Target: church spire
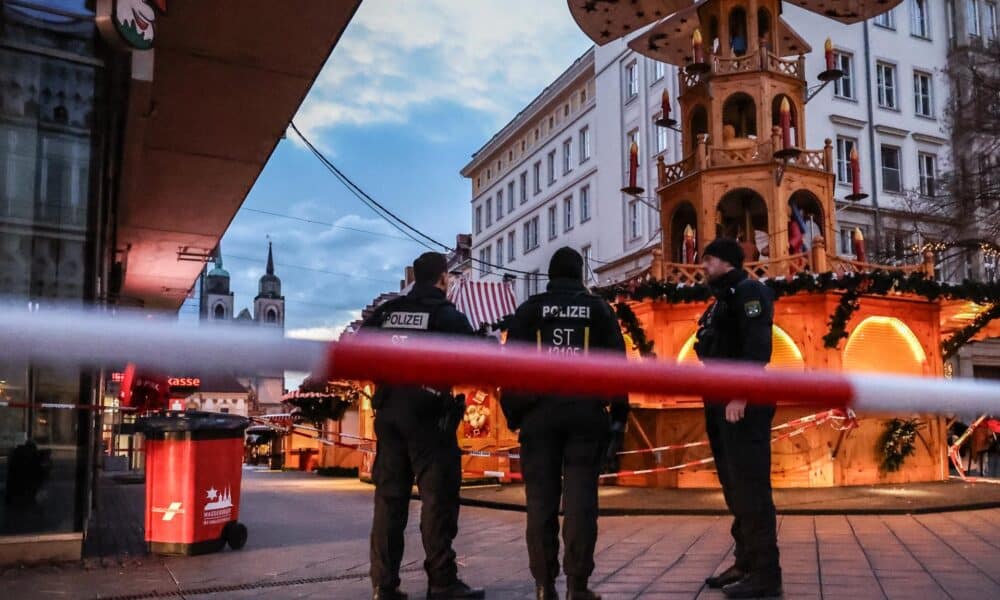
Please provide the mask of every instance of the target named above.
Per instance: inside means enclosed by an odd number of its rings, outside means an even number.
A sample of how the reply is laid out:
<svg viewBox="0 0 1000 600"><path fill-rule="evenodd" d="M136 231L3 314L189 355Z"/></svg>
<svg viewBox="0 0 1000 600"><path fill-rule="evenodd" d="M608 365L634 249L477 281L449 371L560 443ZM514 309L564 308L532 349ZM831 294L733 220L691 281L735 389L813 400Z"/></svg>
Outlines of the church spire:
<svg viewBox="0 0 1000 600"><path fill-rule="evenodd" d="M274 275L274 268L272 246L272 244L269 240L268 253L267 263L266 270L266 274L270 275ZM221 262L221 256L220 259Z"/></svg>

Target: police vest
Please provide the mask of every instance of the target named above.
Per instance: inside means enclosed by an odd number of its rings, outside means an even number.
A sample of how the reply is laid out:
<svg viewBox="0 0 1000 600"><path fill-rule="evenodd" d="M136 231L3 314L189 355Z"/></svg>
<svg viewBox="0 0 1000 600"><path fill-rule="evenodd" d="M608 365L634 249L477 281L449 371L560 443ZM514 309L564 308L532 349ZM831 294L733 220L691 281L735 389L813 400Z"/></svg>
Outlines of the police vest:
<svg viewBox="0 0 1000 600"><path fill-rule="evenodd" d="M536 344L539 351L551 355L574 356L585 356L590 348L594 309L591 303L585 301L583 296L579 300L545 301L540 302L540 321L536 330Z"/></svg>

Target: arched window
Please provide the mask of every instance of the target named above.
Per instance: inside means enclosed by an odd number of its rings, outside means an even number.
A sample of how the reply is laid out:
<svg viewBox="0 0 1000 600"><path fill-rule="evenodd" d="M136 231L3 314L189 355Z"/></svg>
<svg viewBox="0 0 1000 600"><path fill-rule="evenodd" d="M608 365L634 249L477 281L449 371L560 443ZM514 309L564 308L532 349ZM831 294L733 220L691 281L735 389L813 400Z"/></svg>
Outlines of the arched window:
<svg viewBox="0 0 1000 600"><path fill-rule="evenodd" d="M733 55L738 56L742 56L746 54L747 50L747 40L748 36L747 17L745 10L741 7L736 7L730 12L729 23L730 45Z"/></svg>
<svg viewBox="0 0 1000 600"><path fill-rule="evenodd" d="M732 126L736 138L744 138L757 135L756 108L753 98L746 93L738 92L728 97L723 106L723 124Z"/></svg>
<svg viewBox="0 0 1000 600"><path fill-rule="evenodd" d="M220 320L225 318L225 307L221 304L217 304L214 309L213 312L214 319Z"/></svg>
<svg viewBox="0 0 1000 600"><path fill-rule="evenodd" d="M775 51L771 34L772 29L771 24L771 17L769 11L764 8L759 8L757 14L757 31L759 43L762 48L768 48Z"/></svg>
<svg viewBox="0 0 1000 600"><path fill-rule="evenodd" d="M266 310L265 317L265 321L268 323L277 323L277 312L272 306Z"/></svg>

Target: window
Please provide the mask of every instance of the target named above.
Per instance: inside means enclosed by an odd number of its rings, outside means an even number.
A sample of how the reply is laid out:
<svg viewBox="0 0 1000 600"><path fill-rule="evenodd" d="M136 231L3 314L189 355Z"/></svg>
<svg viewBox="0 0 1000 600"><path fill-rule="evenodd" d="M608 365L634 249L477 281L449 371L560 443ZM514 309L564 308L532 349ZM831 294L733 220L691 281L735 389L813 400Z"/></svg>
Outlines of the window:
<svg viewBox="0 0 1000 600"><path fill-rule="evenodd" d="M225 318L225 307L221 304L217 304L214 309L214 319L220 320Z"/></svg>
<svg viewBox="0 0 1000 600"><path fill-rule="evenodd" d="M932 76L928 73L914 71L913 79L914 83L914 94L915 110L916 114L927 117L933 117L932 86Z"/></svg>
<svg viewBox="0 0 1000 600"><path fill-rule="evenodd" d="M522 138L520 149L521 153L524 153L526 150L526 140L523 140Z"/></svg>
<svg viewBox="0 0 1000 600"><path fill-rule="evenodd" d="M477 206L475 209L475 229L477 234L482 232L482 206Z"/></svg>
<svg viewBox="0 0 1000 600"><path fill-rule="evenodd" d="M998 27L997 2L987 2L985 6L986 7L985 22L986 38L991 41L996 40L998 36Z"/></svg>
<svg viewBox="0 0 1000 600"><path fill-rule="evenodd" d="M563 208L563 225L564 231L568 231L574 228L573 207L573 196L564 197Z"/></svg>
<svg viewBox="0 0 1000 600"><path fill-rule="evenodd" d="M981 35L979 7L979 0L966 0L967 10L967 28L969 36L977 36Z"/></svg>
<svg viewBox="0 0 1000 600"><path fill-rule="evenodd" d="M955 7L954 0L946 0L946 12L947 30L949 41L953 46L954 44L956 36L955 21Z"/></svg>
<svg viewBox="0 0 1000 600"><path fill-rule="evenodd" d="M581 164L589 159L591 155L591 144L589 127L584 127L579 132L579 161Z"/></svg>
<svg viewBox="0 0 1000 600"><path fill-rule="evenodd" d="M507 235L507 262L509 263L515 261L515 230L510 230Z"/></svg>
<svg viewBox="0 0 1000 600"><path fill-rule="evenodd" d="M496 203L496 219L498 222L503 218L504 213L503 190L498 190L497 194Z"/></svg>
<svg viewBox="0 0 1000 600"><path fill-rule="evenodd" d="M630 239L635 239L639 237L640 233L640 225L639 221L640 215L639 210L638 201L634 200L628 203L628 219L629 235Z"/></svg>
<svg viewBox="0 0 1000 600"><path fill-rule="evenodd" d="M486 219L486 226L487 228L491 226L493 221L493 212L492 208L493 206L493 202L492 198L487 198L485 207Z"/></svg>
<svg viewBox="0 0 1000 600"><path fill-rule="evenodd" d="M514 212L515 208L515 184L513 180L508 183L507 190L507 210L508 214Z"/></svg>
<svg viewBox="0 0 1000 600"><path fill-rule="evenodd" d="M656 141L656 153L664 152L667 148L668 142L668 129L665 127L654 126Z"/></svg>
<svg viewBox="0 0 1000 600"><path fill-rule="evenodd" d="M918 153L918 165L920 181L920 194L924 196L936 196L936 156L928 153L921 153Z"/></svg>
<svg viewBox="0 0 1000 600"><path fill-rule="evenodd" d="M563 143L563 175L568 174L571 170L571 153L572 139L566 139Z"/></svg>
<svg viewBox="0 0 1000 600"><path fill-rule="evenodd" d="M590 206L590 190L589 186L585 186L580 189L579 195L580 209L580 222L583 223L589 221L591 217Z"/></svg>
<svg viewBox="0 0 1000 600"><path fill-rule="evenodd" d="M587 91L588 90L584 89L580 91L580 101L581 105L586 103L587 99Z"/></svg>
<svg viewBox="0 0 1000 600"><path fill-rule="evenodd" d="M894 11L891 9L883 13L882 13L874 18L874 23L879 26L890 29L895 29Z"/></svg>
<svg viewBox="0 0 1000 600"><path fill-rule="evenodd" d="M536 216L524 223L522 239L523 243L523 252L526 253L538 247L538 240L539 218L540 217Z"/></svg>
<svg viewBox="0 0 1000 600"><path fill-rule="evenodd" d="M653 76L654 82L660 80L665 76L666 68L666 64L662 62L658 61L653 61Z"/></svg>
<svg viewBox="0 0 1000 600"><path fill-rule="evenodd" d="M504 241L503 237L496 240L496 263L498 267L503 267L504 261Z"/></svg>
<svg viewBox="0 0 1000 600"><path fill-rule="evenodd" d="M626 66L626 101L630 101L637 97L639 92L639 87L637 63L633 61Z"/></svg>
<svg viewBox="0 0 1000 600"><path fill-rule="evenodd" d="M854 89L853 68L853 55L848 53L840 52L835 52L834 56L835 64L844 74L843 77L834 81L834 94L838 97L852 100L856 98Z"/></svg>
<svg viewBox="0 0 1000 600"><path fill-rule="evenodd" d="M555 239L558 233L558 206L554 204L548 207L548 236L550 240Z"/></svg>
<svg viewBox="0 0 1000 600"><path fill-rule="evenodd" d="M928 0L910 0L911 30L912 35L927 39L931 38L930 30L929 17Z"/></svg>
<svg viewBox="0 0 1000 600"><path fill-rule="evenodd" d="M539 283L540 275L538 270L525 275L524 284L524 292L526 297L539 293Z"/></svg>
<svg viewBox="0 0 1000 600"><path fill-rule="evenodd" d="M895 66L885 63L878 62L877 65L877 78L878 102L881 107L892 109L897 109L896 92L896 79Z"/></svg>
<svg viewBox="0 0 1000 600"><path fill-rule="evenodd" d="M534 163L533 168L533 172L534 194L538 195L537 194L541 192L541 162L539 161Z"/></svg>
<svg viewBox="0 0 1000 600"><path fill-rule="evenodd" d="M520 178L520 203L523 204L527 202L528 195L527 190L527 171L521 173Z"/></svg>
<svg viewBox="0 0 1000 600"><path fill-rule="evenodd" d="M856 227L862 231L862 237L866 240L871 240L867 227L845 226L840 228L840 245L839 254L846 256L854 256L853 233Z"/></svg>
<svg viewBox="0 0 1000 600"><path fill-rule="evenodd" d="M487 247L479 250L479 262L480 272L483 274L489 273L490 254L491 248Z"/></svg>
<svg viewBox="0 0 1000 600"><path fill-rule="evenodd" d="M565 103L563 115L564 117L568 117L570 113L570 106L568 102L566 105Z"/></svg>
<svg viewBox="0 0 1000 600"><path fill-rule="evenodd" d="M489 182L491 179L491 169L487 169L487 181Z"/></svg>
<svg viewBox="0 0 1000 600"><path fill-rule="evenodd" d="M552 149L549 153L547 157L547 173L548 185L552 185L556 179L555 171L556 157L556 151Z"/></svg>
<svg viewBox="0 0 1000 600"><path fill-rule="evenodd" d="M534 141L536 142L539 140L540 132L539 128L536 128L534 132Z"/></svg>
<svg viewBox="0 0 1000 600"><path fill-rule="evenodd" d="M853 174L850 168L850 153L856 146L856 140L849 138L837 136L836 146L837 182L843 184L849 184L853 183Z"/></svg>
<svg viewBox="0 0 1000 600"><path fill-rule="evenodd" d="M588 245L581 248L581 253L583 258L584 270L584 278L585 282L589 282L594 279L591 265L592 259L592 247Z"/></svg>
<svg viewBox="0 0 1000 600"><path fill-rule="evenodd" d="M900 149L894 146L882 145L881 150L882 180L882 189L889 192L901 192L902 188L900 162Z"/></svg>
<svg viewBox="0 0 1000 600"><path fill-rule="evenodd" d="M508 163L512 162L513 160L513 150L509 150L508 153Z"/></svg>

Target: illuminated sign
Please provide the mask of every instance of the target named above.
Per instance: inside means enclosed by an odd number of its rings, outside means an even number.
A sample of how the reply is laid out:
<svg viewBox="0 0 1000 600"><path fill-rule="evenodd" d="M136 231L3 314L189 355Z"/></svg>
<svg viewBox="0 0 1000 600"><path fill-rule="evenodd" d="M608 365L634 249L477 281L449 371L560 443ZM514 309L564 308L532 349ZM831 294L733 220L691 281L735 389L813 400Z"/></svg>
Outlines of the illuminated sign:
<svg viewBox="0 0 1000 600"><path fill-rule="evenodd" d="M167 379L171 388L196 388L200 387L201 382L200 378L178 377L171 377Z"/></svg>
<svg viewBox="0 0 1000 600"><path fill-rule="evenodd" d="M157 13L165 15L167 0L98 0L96 22L100 31L111 44L122 50L149 50L154 46Z"/></svg>

